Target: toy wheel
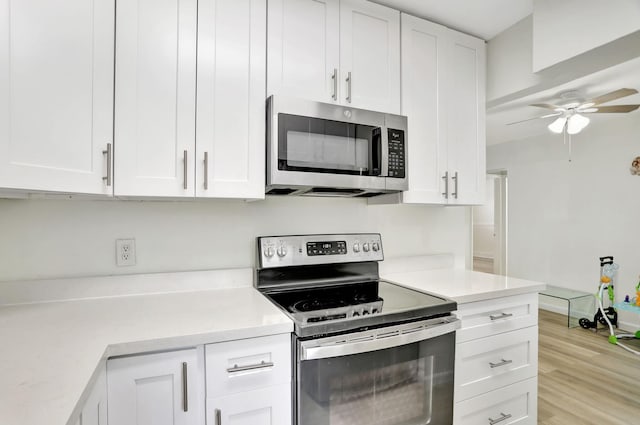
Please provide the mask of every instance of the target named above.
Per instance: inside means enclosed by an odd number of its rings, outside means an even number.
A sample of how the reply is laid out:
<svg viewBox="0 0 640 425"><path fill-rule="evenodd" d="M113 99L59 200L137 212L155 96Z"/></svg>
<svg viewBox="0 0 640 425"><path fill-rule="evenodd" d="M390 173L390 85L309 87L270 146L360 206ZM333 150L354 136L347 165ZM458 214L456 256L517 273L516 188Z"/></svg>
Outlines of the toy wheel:
<svg viewBox="0 0 640 425"><path fill-rule="evenodd" d="M579 320L579 324L582 328L586 329L590 329L591 327L591 322L586 318L582 318L580 319Z"/></svg>

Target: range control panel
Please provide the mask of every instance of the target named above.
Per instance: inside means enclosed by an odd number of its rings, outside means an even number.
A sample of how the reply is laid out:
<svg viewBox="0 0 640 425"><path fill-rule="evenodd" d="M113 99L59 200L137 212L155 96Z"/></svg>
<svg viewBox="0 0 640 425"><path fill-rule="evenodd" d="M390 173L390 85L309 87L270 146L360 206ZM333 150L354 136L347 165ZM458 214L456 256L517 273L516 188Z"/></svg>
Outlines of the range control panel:
<svg viewBox="0 0 640 425"><path fill-rule="evenodd" d="M279 236L259 237L257 241L259 269L291 266L370 261L383 261L381 235L374 233L359 233L357 234L313 235Z"/></svg>

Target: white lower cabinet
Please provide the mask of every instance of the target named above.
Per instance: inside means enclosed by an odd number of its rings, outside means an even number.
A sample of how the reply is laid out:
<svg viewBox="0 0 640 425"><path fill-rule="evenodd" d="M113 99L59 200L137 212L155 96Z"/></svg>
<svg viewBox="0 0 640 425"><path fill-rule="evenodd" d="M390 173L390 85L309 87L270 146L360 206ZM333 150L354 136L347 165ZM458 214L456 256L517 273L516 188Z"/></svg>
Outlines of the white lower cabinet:
<svg viewBox="0 0 640 425"><path fill-rule="evenodd" d="M292 420L291 377L291 338L289 334L270 336L206 345L206 353L207 423L217 425L290 425Z"/></svg>
<svg viewBox="0 0 640 425"><path fill-rule="evenodd" d="M204 425L204 377L202 351L194 348L185 350L110 359L107 364L108 394L108 419L110 425Z"/></svg>
<svg viewBox="0 0 640 425"><path fill-rule="evenodd" d="M225 397L207 399L207 417L210 424L219 425L282 425L291 424L292 411L291 398L291 384L289 383L256 390L238 393Z"/></svg>
<svg viewBox="0 0 640 425"><path fill-rule="evenodd" d="M536 424L537 418L538 329L537 292L470 303L459 304L457 314L461 321L461 328L457 331L455 387L454 402L454 425L481 424Z"/></svg>
<svg viewBox="0 0 640 425"><path fill-rule="evenodd" d="M110 359L107 364L107 381L104 393L108 393L108 424L113 425L252 425L291 425L292 417L291 374L291 338L290 333L210 344L183 350L123 357ZM104 420L84 422L84 411L77 425L107 425ZM102 418L103 410L98 416Z"/></svg>
<svg viewBox="0 0 640 425"><path fill-rule="evenodd" d="M524 381L518 382L461 402L456 404L454 411L454 424L459 425L475 425L479 424L496 425L507 425L511 424L526 425L537 425L537 378L531 378Z"/></svg>

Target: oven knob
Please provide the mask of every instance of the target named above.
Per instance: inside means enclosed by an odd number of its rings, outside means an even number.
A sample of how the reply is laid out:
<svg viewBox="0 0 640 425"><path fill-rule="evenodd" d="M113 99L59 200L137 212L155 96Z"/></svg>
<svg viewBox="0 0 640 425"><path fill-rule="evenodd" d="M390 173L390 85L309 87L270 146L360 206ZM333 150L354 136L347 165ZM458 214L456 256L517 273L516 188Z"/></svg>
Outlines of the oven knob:
<svg viewBox="0 0 640 425"><path fill-rule="evenodd" d="M281 245L277 250L277 254L279 257L283 257L286 256L287 252L286 247Z"/></svg>
<svg viewBox="0 0 640 425"><path fill-rule="evenodd" d="M369 243L364 243L362 248L363 248L364 253L365 252L369 252L370 248Z"/></svg>
<svg viewBox="0 0 640 425"><path fill-rule="evenodd" d="M355 243L353 246L353 251L357 253L360 252L360 247L359 243Z"/></svg>
<svg viewBox="0 0 640 425"><path fill-rule="evenodd" d="M372 245L372 247L373 251L378 252L380 248L378 243L376 242L375 241Z"/></svg>
<svg viewBox="0 0 640 425"><path fill-rule="evenodd" d="M353 317L361 315L360 314L360 313L356 311L353 312Z"/></svg>
<svg viewBox="0 0 640 425"><path fill-rule="evenodd" d="M273 247L269 246L270 247L266 247L264 251L264 255L266 258L270 258L273 257L274 253L275 253Z"/></svg>
<svg viewBox="0 0 640 425"><path fill-rule="evenodd" d="M368 315L369 313L369 311L367 310L365 310L361 313L364 315Z"/></svg>

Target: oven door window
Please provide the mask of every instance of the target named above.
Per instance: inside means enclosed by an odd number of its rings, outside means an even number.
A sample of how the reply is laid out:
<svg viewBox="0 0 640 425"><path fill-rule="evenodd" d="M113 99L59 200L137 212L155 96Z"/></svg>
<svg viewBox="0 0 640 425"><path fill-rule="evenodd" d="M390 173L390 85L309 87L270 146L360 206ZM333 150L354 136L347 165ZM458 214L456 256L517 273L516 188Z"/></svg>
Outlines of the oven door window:
<svg viewBox="0 0 640 425"><path fill-rule="evenodd" d="M432 339L382 350L331 358L301 361L299 366L298 383L298 425L400 425L451 424L453 416L454 334L450 333Z"/></svg>
<svg viewBox="0 0 640 425"><path fill-rule="evenodd" d="M324 173L375 176L381 175L381 129L377 127L285 114L278 114L278 166L279 170L318 172Z"/></svg>

